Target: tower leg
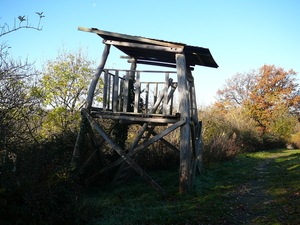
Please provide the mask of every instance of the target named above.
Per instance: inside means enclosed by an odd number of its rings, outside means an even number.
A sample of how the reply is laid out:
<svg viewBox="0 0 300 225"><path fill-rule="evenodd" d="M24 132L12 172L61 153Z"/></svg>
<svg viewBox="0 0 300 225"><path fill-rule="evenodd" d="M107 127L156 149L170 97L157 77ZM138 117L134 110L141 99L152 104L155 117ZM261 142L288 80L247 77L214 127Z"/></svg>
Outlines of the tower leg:
<svg viewBox="0 0 300 225"><path fill-rule="evenodd" d="M190 138L191 134L190 121L190 107L189 94L187 86L187 77L186 60L184 54L176 54L177 73L178 79L179 106L179 110L182 119L186 119L186 122L181 126L180 133L180 155L179 188L179 193L186 193L190 190L191 182L191 161Z"/></svg>

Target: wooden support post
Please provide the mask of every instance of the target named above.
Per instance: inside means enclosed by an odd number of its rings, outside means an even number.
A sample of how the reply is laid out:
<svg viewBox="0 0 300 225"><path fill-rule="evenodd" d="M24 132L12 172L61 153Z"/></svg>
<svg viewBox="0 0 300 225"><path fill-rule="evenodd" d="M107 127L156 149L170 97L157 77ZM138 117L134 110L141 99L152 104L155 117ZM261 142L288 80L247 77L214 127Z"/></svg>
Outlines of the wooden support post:
<svg viewBox="0 0 300 225"><path fill-rule="evenodd" d="M188 68L189 86L191 103L191 117L193 121L194 126L193 127L194 130L192 139L194 144L193 149L194 147L193 151L195 158L193 159L193 163L192 174L193 180L196 173L196 168L199 174L200 173L202 172L202 146L201 133L202 125L200 121L199 123L198 117L198 113L196 97L196 91L194 82L194 78L191 72Z"/></svg>
<svg viewBox="0 0 300 225"><path fill-rule="evenodd" d="M179 111L181 115L181 118L186 120L185 124L182 125L180 132L180 170L179 174L180 178L179 185L179 193L187 193L190 189L191 176L190 173L191 154L190 153L190 108L189 95L187 87L187 79L186 60L184 54L176 54L177 75L178 79Z"/></svg>
<svg viewBox="0 0 300 225"><path fill-rule="evenodd" d="M87 131L89 125L88 122L85 117L81 114L81 118L80 127L77 137L75 145L71 162L71 164L77 164L79 160L80 155L80 151L81 151L84 144L85 139L85 135Z"/></svg>
<svg viewBox="0 0 300 225"><path fill-rule="evenodd" d="M92 104L94 96L94 92L101 74L102 70L103 70L107 59L109 54L110 49L110 45L105 45L105 46L100 63L94 75L93 79L89 88L89 92L88 93L86 107L88 111L90 111Z"/></svg>
<svg viewBox="0 0 300 225"><path fill-rule="evenodd" d="M109 55L110 45L105 45L104 51L103 51L101 60L100 61L99 65L94 75L93 79L89 88L89 90L86 102L86 107L88 111L90 111L92 104L94 96L94 92L99 79L102 71L105 65L108 55ZM75 147L73 153L72 162L70 163L75 163L77 157L78 158L79 157L79 153L82 147L84 140L84 139L86 132L86 127L88 126L87 121L86 119L82 117L80 128L75 145Z"/></svg>

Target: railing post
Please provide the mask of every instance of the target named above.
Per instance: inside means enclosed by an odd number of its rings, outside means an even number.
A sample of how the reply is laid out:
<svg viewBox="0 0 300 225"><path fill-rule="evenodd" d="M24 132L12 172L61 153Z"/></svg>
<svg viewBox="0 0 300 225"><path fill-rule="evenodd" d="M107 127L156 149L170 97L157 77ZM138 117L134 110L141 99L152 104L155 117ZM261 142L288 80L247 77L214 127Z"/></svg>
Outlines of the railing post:
<svg viewBox="0 0 300 225"><path fill-rule="evenodd" d="M118 100L119 84L119 71L116 70L115 73L113 84L113 103L112 101L113 107L113 112L117 112L118 108Z"/></svg>
<svg viewBox="0 0 300 225"><path fill-rule="evenodd" d="M110 89L108 79L108 70L105 70L104 77L104 81L103 96L103 111L106 111L107 107L108 93Z"/></svg>
<svg viewBox="0 0 300 225"><path fill-rule="evenodd" d="M149 106L148 108L149 100L149 83L147 83L145 89L145 96L146 94L145 99L145 110L147 114L148 112Z"/></svg>
<svg viewBox="0 0 300 225"><path fill-rule="evenodd" d="M135 85L136 86L135 91L134 107L134 112L137 113L139 112L140 95L140 72L137 72L136 76L136 80Z"/></svg>
<svg viewBox="0 0 300 225"><path fill-rule="evenodd" d="M168 114L168 95L169 79L169 73L165 73L165 77L164 90L164 94L163 103L162 108L163 106L163 114L166 115Z"/></svg>
<svg viewBox="0 0 300 225"><path fill-rule="evenodd" d="M123 105L123 112L127 112L128 104L129 88L129 84L130 74L127 70L124 83L123 96L124 96Z"/></svg>

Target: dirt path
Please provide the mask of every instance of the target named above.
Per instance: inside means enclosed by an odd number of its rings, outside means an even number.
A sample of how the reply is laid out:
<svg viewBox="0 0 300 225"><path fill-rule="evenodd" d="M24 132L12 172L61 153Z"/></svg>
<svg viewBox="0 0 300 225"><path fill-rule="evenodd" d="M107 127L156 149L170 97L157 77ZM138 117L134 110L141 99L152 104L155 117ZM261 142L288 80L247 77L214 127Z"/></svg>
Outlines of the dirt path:
<svg viewBox="0 0 300 225"><path fill-rule="evenodd" d="M272 196L268 194L267 190L264 189L264 186L269 175L268 170L268 165L271 159L268 159L263 162L261 162L258 166L253 169L257 171L257 179L252 180L242 185L234 191L229 194L229 196L234 198L228 202L232 211L231 216L233 221L237 224L260 224L257 222L264 218L265 213L271 205L273 200Z"/></svg>

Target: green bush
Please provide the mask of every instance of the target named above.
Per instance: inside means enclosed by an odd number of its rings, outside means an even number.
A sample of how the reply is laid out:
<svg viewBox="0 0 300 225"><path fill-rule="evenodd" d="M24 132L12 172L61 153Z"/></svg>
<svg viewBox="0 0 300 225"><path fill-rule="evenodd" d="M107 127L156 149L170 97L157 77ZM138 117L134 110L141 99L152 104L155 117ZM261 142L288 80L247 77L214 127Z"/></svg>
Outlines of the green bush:
<svg viewBox="0 0 300 225"><path fill-rule="evenodd" d="M275 149L284 148L286 147L286 143L285 139L281 138L279 134L271 133L266 133L262 135L263 143L263 150L271 150Z"/></svg>
<svg viewBox="0 0 300 225"><path fill-rule="evenodd" d="M291 141L292 145L296 148L300 149L300 131L298 132L292 136Z"/></svg>
<svg viewBox="0 0 300 225"><path fill-rule="evenodd" d="M17 171L3 170L0 176L0 213L1 221L5 224L60 224L62 220L66 223L75 224L80 222L78 208L80 204L81 195L79 187L73 178L70 172L71 171L70 162L74 145L76 139L76 135L72 133L62 133L64 134L53 135L38 146L29 146L18 153L18 158Z"/></svg>

